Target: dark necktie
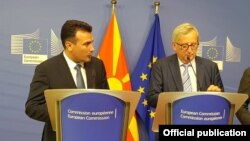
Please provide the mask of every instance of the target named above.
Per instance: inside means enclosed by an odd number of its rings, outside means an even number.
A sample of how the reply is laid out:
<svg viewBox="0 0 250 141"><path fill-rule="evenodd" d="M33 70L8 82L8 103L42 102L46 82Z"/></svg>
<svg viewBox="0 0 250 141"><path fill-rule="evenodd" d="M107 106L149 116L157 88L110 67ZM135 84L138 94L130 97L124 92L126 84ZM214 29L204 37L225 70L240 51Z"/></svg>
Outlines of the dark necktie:
<svg viewBox="0 0 250 141"><path fill-rule="evenodd" d="M184 64L182 65L185 69L183 73L183 77L181 78L183 78L182 83L183 81L183 88L184 92L191 92L192 90L191 80L188 72L188 67L191 65L188 64Z"/></svg>
<svg viewBox="0 0 250 141"><path fill-rule="evenodd" d="M83 67L79 64L78 63L75 67L76 71L77 71L76 76L76 80L77 88L85 88L85 86L81 71L81 67Z"/></svg>

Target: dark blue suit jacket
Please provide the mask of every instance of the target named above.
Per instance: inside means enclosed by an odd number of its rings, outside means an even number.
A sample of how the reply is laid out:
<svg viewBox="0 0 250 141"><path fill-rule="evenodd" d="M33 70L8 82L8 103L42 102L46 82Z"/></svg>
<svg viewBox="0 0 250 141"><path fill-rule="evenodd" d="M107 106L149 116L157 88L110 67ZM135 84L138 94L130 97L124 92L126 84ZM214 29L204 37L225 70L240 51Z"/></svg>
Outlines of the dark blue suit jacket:
<svg viewBox="0 0 250 141"><path fill-rule="evenodd" d="M45 122L45 124L43 132L42 141L56 141L56 134L52 129L50 121L46 103L44 95L44 90L49 89L75 89L76 86L69 68L65 59L63 53L59 54L59 55L49 59L42 63L37 66L30 86L29 96L25 105L25 111L28 116L33 119L40 121ZM108 83L106 77L106 73L105 68L103 62L99 59L92 57L91 61L85 64L85 68L86 72L88 88L103 89L109 89Z"/></svg>
<svg viewBox="0 0 250 141"><path fill-rule="evenodd" d="M178 59L176 54L175 54L168 57L160 59L154 64L152 69L150 81L150 85L148 93L146 95L148 101L150 106L152 107L156 107L159 93L164 92L170 92L183 91L182 78L181 80L180 69ZM219 86L224 92L224 89L219 70L217 64L210 60L196 56L195 61L196 61L197 87L197 91L206 91L211 84Z"/></svg>

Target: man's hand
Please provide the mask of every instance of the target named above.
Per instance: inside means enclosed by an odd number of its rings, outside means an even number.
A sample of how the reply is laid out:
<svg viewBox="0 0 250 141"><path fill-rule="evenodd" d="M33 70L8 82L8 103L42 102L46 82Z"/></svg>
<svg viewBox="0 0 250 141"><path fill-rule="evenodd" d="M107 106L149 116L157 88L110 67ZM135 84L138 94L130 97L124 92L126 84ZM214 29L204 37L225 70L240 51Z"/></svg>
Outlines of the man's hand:
<svg viewBox="0 0 250 141"><path fill-rule="evenodd" d="M207 91L214 92L221 92L221 90L218 86L214 85L210 85L207 90Z"/></svg>

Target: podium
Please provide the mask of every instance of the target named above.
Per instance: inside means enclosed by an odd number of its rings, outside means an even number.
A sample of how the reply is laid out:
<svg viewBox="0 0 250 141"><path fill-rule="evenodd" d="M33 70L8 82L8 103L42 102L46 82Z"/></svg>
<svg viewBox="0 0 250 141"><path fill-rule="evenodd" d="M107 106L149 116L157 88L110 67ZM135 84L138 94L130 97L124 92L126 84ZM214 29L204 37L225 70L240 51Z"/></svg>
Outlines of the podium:
<svg viewBox="0 0 250 141"><path fill-rule="evenodd" d="M140 93L131 91L106 90L86 89L49 89L44 92L49 114L51 124L54 131L56 131L56 141L84 141L93 140L97 141L106 140L118 140L125 141L127 133L128 125L134 114L138 103L140 98Z"/></svg>
<svg viewBox="0 0 250 141"><path fill-rule="evenodd" d="M188 93L184 92L164 92L159 94L155 117L153 123L152 130L155 132L159 132L159 125L218 125L227 125L233 123L233 119L235 114L243 103L247 100L248 96L247 94L234 93L222 92L192 92Z"/></svg>

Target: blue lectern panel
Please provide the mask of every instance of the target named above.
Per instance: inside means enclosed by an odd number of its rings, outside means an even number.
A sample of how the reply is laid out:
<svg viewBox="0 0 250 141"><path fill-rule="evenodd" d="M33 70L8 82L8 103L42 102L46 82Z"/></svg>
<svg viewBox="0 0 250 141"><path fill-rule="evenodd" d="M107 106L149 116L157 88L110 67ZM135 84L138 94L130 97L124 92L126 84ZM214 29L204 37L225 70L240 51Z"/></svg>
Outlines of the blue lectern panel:
<svg viewBox="0 0 250 141"><path fill-rule="evenodd" d="M172 123L175 124L228 124L229 120L230 110L230 105L229 101L224 98L220 96L212 95L196 95L198 96L194 96L188 97L175 101L172 106Z"/></svg>
<svg viewBox="0 0 250 141"><path fill-rule="evenodd" d="M86 94L82 94L71 96L65 99L61 103L61 117L62 137L62 141L115 141L122 140L122 133L124 114L125 111L124 108L125 105L124 102L112 96L102 94L94 93L88 93Z"/></svg>

